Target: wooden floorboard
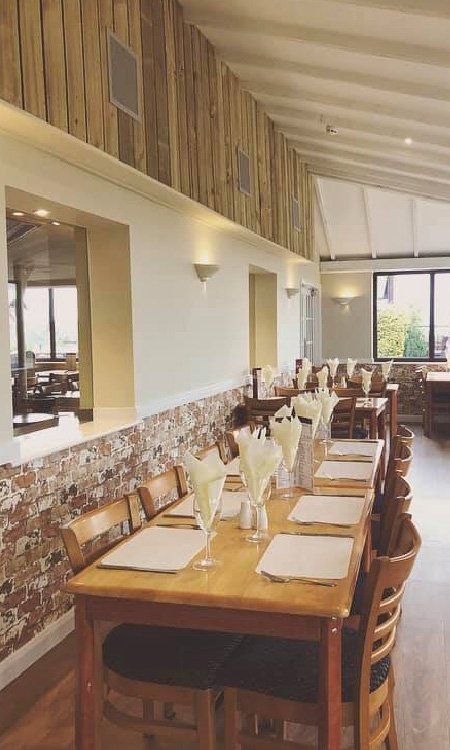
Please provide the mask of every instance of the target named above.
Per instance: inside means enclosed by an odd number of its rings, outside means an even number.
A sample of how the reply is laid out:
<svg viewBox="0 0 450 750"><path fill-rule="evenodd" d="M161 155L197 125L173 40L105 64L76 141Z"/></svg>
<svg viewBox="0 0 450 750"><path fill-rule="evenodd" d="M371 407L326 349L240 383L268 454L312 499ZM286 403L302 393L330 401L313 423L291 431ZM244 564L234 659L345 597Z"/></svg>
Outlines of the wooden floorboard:
<svg viewBox="0 0 450 750"><path fill-rule="evenodd" d="M411 510L423 536L423 547L405 596L402 620L395 654L396 692L396 714L400 750L448 750L450 746L450 472L450 439L429 440L417 435L411 478L414 490L414 498ZM73 750L73 639L69 639L54 653L48 655L0 695L0 713L4 723L13 723L0 737L0 750ZM177 743L161 742L151 745L138 735L120 731L105 722L103 729L103 747L109 750L142 750L152 748L156 750L175 750ZM290 726L290 738L315 737L310 731ZM221 715L219 711L218 722L219 739L218 750L222 750L221 733ZM39 673L42 677L43 694L38 697ZM177 750L194 750L195 744L181 748ZM347 737L345 747L351 746L351 737Z"/></svg>

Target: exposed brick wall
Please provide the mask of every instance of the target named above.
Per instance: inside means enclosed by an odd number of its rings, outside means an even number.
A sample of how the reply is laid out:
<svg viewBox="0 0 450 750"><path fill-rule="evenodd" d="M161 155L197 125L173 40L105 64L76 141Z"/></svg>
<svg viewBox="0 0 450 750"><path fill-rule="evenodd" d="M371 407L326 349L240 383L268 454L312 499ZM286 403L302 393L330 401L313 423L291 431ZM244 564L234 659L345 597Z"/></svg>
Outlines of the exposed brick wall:
<svg viewBox="0 0 450 750"><path fill-rule="evenodd" d="M71 598L62 590L69 573L68 562L60 540L59 527L73 517L94 508L133 489L148 476L159 473L180 460L188 449L195 450L211 443L223 434L235 405L242 401L244 389L239 388L154 415L134 426L16 467L0 466L0 661L32 639L37 633L64 614L71 606Z"/></svg>

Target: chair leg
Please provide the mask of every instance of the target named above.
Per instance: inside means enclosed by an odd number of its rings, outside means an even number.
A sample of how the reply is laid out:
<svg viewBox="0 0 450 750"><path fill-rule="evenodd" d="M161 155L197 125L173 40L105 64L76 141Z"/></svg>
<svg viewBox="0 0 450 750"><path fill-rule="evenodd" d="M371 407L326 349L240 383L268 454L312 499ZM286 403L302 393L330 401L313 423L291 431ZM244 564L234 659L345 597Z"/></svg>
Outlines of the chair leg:
<svg viewBox="0 0 450 750"><path fill-rule="evenodd" d="M389 687L389 693L388 700L389 704L390 722L390 726L389 733L385 741L386 746L386 750L398 750L398 742L397 738L395 718L393 698L393 684L394 683L390 682Z"/></svg>
<svg viewBox="0 0 450 750"><path fill-rule="evenodd" d="M200 750L214 750L216 745L215 740L215 720L214 703L212 691L207 690L197 691L195 697L195 713L198 736L199 741L198 745Z"/></svg>
<svg viewBox="0 0 450 750"><path fill-rule="evenodd" d="M225 689L224 698L224 750L241 750L241 746L238 742L238 721L237 698L237 691L230 688L231 689Z"/></svg>

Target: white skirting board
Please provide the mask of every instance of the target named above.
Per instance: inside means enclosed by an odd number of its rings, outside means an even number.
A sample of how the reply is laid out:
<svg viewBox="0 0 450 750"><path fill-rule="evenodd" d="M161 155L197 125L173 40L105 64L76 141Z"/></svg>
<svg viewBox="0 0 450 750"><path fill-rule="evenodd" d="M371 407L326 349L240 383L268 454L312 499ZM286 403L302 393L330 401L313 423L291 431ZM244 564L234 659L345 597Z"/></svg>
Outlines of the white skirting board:
<svg viewBox="0 0 450 750"><path fill-rule="evenodd" d="M7 685L17 678L34 663L62 641L74 628L74 610L71 609L56 621L52 623L17 651L13 653L0 663L0 690L4 689Z"/></svg>

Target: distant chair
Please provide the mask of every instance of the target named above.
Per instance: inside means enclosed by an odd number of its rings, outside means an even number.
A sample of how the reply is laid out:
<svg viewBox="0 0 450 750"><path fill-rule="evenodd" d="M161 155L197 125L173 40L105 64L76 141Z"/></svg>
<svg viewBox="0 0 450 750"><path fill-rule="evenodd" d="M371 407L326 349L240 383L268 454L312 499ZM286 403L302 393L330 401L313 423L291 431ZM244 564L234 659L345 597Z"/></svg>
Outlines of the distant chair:
<svg viewBox="0 0 450 750"><path fill-rule="evenodd" d="M295 387L275 386L275 395L278 397L285 397L289 399L298 395L302 393L302 391Z"/></svg>
<svg viewBox="0 0 450 750"><path fill-rule="evenodd" d="M148 521L155 517L161 510L166 509L188 494L188 486L184 469L181 465L176 465L162 474L152 477L138 487L137 492L144 510L146 519Z"/></svg>
<svg viewBox="0 0 450 750"><path fill-rule="evenodd" d="M350 439L354 437L355 421L356 397L351 397L349 398L341 398L335 406L333 413L333 419L331 425L332 437L337 438L345 438Z"/></svg>
<svg viewBox="0 0 450 750"><path fill-rule="evenodd" d="M214 443L207 446L203 448L196 452L196 458L203 459L207 457L207 456L216 452L219 458L225 463L227 463L228 459L225 443L222 438Z"/></svg>
<svg viewBox="0 0 450 750"><path fill-rule="evenodd" d="M278 397L262 399L249 397L245 396L244 399L247 410L248 420L253 422L258 426L264 426L269 427L269 421L280 408L285 405L288 405L288 397Z"/></svg>

